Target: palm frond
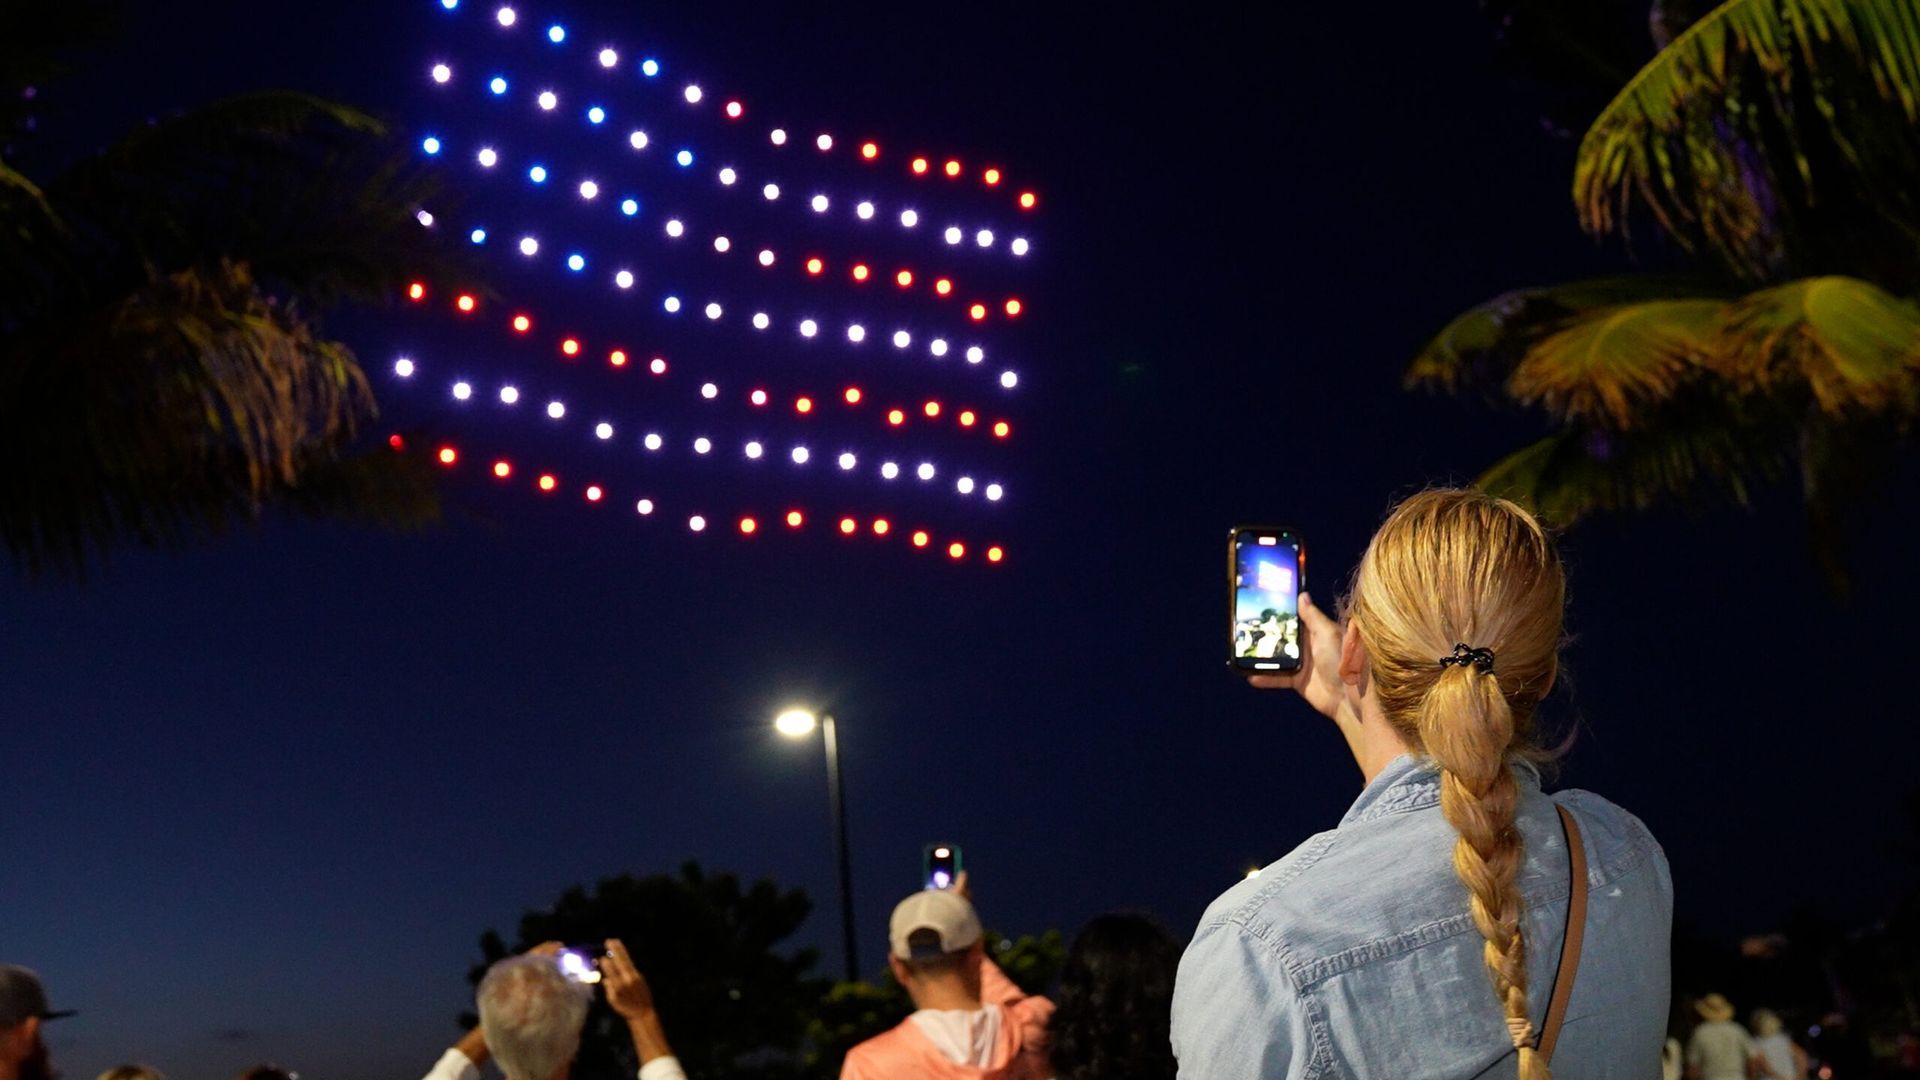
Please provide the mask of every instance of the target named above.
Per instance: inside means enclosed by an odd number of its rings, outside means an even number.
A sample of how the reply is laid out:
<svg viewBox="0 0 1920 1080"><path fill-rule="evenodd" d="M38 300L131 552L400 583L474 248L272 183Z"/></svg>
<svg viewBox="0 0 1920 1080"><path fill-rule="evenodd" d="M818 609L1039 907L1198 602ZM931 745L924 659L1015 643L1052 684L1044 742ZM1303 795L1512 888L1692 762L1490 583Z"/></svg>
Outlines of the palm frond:
<svg viewBox="0 0 1920 1080"><path fill-rule="evenodd" d="M1558 331L1532 344L1508 380L1509 393L1522 405L1540 405L1560 419L1624 430L1635 426L1653 406L1668 399L1707 364L1724 303L1713 298L1645 301L1588 310Z"/></svg>
<svg viewBox="0 0 1920 1080"><path fill-rule="evenodd" d="M1477 486L1525 505L1556 524L1569 525L1594 513L1646 509L1665 504L1747 503L1756 484L1780 476L1791 459L1792 417L1768 403L1725 399L1710 387L1690 388L1660 410L1662 422L1626 432L1573 424L1499 460L1476 480Z"/></svg>
<svg viewBox="0 0 1920 1080"><path fill-rule="evenodd" d="M1730 305L1717 354L1720 373L1737 384L1758 389L1779 389L1803 382L1817 406L1827 414L1894 409L1911 419L1920 403L1920 306L1892 295L1866 281L1841 275L1802 279L1756 292Z"/></svg>
<svg viewBox="0 0 1920 1080"><path fill-rule="evenodd" d="M227 263L216 270L161 275L75 330L0 341L0 460L32 462L32 467L0 471L0 539L24 570L80 573L98 555L128 540L157 546L180 543L253 518L277 500L325 508L328 493L382 494L393 502L362 507L395 519L416 518L430 490L388 482L384 487L334 471L374 409L366 378L345 346L319 336L294 307L263 294L245 267Z"/></svg>
<svg viewBox="0 0 1920 1080"><path fill-rule="evenodd" d="M1730 269L1753 280L1777 271L1797 238L1787 224L1827 203L1855 199L1909 245L1920 235L1920 216L1910 189L1920 170L1913 128L1920 115L1920 23L1909 0L1726 0L1667 46L1628 83L1588 129L1578 153L1572 193L1584 227L1598 234L1620 228L1633 204L1640 203L1685 246L1709 248Z"/></svg>
<svg viewBox="0 0 1920 1080"><path fill-rule="evenodd" d="M1456 392L1471 388L1502 388L1534 345L1595 311L1647 301L1716 297L1732 295L1711 280L1685 275L1641 274L1600 278L1512 290L1456 316L1415 356L1404 375L1405 384Z"/></svg>
<svg viewBox="0 0 1920 1080"><path fill-rule="evenodd" d="M424 203L444 212L437 183L391 140L383 123L360 111L301 93L275 92L248 95L193 110L136 133L46 185L49 197L69 218L110 241L115 268L124 277L141 275L149 265L171 272L224 260L249 264L263 283L312 303L391 297L413 274L452 275L467 271L458 246L445 243L414 219Z"/></svg>

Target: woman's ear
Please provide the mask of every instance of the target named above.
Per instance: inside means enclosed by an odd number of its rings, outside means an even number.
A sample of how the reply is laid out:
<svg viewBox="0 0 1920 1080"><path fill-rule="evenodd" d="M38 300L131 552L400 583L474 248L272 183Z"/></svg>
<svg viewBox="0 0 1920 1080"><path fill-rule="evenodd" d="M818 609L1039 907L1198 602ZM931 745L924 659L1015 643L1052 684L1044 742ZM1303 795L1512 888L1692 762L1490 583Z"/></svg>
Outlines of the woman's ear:
<svg viewBox="0 0 1920 1080"><path fill-rule="evenodd" d="M1367 657L1366 648L1358 633L1356 621L1349 619L1343 633L1339 666L1339 674L1344 683L1359 691L1366 675Z"/></svg>

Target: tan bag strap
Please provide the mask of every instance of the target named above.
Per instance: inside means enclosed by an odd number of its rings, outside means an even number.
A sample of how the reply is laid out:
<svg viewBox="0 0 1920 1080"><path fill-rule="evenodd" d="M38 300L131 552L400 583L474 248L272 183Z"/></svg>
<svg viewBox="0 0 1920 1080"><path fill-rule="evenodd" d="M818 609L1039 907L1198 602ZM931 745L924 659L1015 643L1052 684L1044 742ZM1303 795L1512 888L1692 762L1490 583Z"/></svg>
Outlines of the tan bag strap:
<svg viewBox="0 0 1920 1080"><path fill-rule="evenodd" d="M1551 994L1538 1049L1544 1061L1550 1064L1559 1033L1563 1023L1578 970L1584 934L1588 896L1588 868L1581 831L1570 811L1562 804L1557 807L1565 836L1570 864L1571 885L1567 921L1556 978Z"/></svg>

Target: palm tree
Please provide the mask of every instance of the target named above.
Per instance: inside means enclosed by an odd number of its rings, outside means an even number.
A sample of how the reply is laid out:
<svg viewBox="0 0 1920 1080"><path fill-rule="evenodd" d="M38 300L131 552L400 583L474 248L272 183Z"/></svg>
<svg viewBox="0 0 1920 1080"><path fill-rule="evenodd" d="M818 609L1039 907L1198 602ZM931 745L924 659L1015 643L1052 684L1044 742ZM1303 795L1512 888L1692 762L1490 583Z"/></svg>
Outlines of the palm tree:
<svg viewBox="0 0 1920 1080"><path fill-rule="evenodd" d="M0 463L0 540L21 572L78 575L127 542L176 546L252 520L276 505L309 514L418 524L437 511L426 468L411 457L361 445L376 408L368 381L347 345L322 333L314 313L339 302L379 302L397 295L408 275L444 268L446 257L413 217L429 191L374 118L344 106L293 93L271 91L222 102L142 128L99 154L46 179L27 176L0 148ZM89 28L83 5L14 5L0 16L0 138L16 126L33 87L53 72L47 57Z"/></svg>
<svg viewBox="0 0 1920 1080"><path fill-rule="evenodd" d="M1834 543L1839 512L1849 498L1871 487L1920 414L1920 82L1920 11L1911 0L1726 0L1676 36L1625 85L1589 127L1578 149L1572 194L1583 227L1598 237L1644 222L1685 272L1642 274L1512 291L1456 317L1423 349L1407 370L1409 384L1480 393L1544 411L1555 430L1491 466L1478 481L1564 524L1590 514L1714 496L1744 503L1759 483L1797 471L1818 548L1836 582L1841 569Z"/></svg>

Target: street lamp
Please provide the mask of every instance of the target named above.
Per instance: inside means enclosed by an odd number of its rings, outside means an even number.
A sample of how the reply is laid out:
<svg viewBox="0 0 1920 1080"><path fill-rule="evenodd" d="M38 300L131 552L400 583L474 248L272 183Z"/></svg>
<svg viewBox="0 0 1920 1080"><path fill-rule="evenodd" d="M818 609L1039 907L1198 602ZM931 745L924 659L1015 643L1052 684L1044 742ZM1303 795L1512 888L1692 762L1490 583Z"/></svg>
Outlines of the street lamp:
<svg viewBox="0 0 1920 1080"><path fill-rule="evenodd" d="M834 847L838 869L841 901L845 968L847 981L857 981L859 977L845 806L844 780L838 747L835 720L831 715L817 715L808 709L793 708L782 712L775 718L774 725L779 734L796 739L809 736L817 726L823 733L828 775L830 807L834 822Z"/></svg>

